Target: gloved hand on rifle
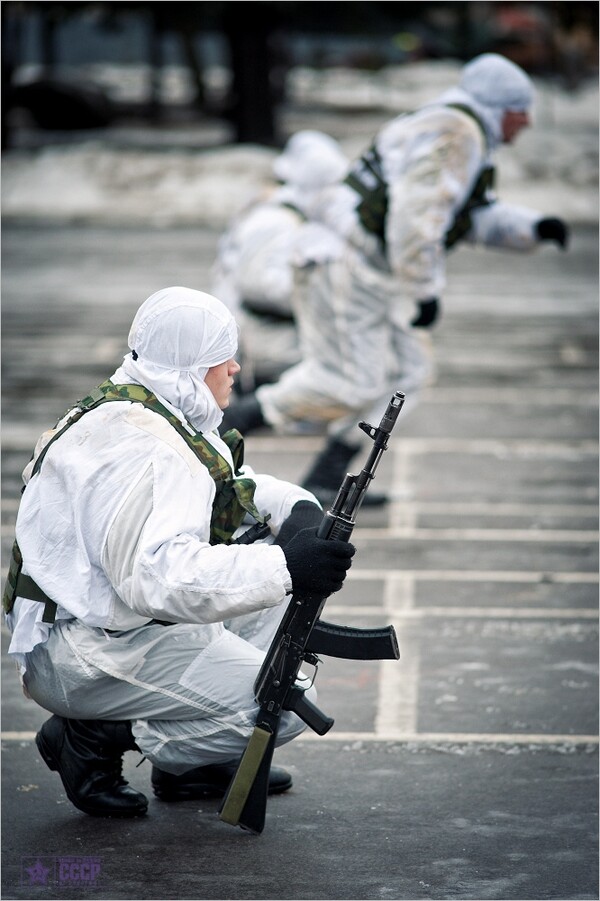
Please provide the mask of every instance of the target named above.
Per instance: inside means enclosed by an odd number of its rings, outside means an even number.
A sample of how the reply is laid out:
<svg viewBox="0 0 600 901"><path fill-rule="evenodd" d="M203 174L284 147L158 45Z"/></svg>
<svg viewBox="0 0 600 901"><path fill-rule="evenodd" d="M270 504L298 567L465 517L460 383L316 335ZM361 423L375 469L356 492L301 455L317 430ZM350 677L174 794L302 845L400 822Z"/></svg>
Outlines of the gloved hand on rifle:
<svg viewBox="0 0 600 901"><path fill-rule="evenodd" d="M292 593L309 593L327 597L341 588L351 564L351 559L355 552L355 547L348 542L336 539L325 539L317 537L317 528L304 528L294 535L288 543L282 548L292 583Z"/></svg>
<svg viewBox="0 0 600 901"><path fill-rule="evenodd" d="M318 505L309 501L298 501L293 507L290 514L283 523L277 536L274 543L280 546L284 547L301 529L308 528L318 527L323 519L323 512Z"/></svg>

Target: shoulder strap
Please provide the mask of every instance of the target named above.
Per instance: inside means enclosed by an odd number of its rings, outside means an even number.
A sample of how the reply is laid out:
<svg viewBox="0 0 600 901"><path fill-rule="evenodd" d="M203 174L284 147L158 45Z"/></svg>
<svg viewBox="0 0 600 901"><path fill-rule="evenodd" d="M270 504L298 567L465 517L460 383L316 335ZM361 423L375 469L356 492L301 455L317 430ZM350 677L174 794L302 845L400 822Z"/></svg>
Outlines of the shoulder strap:
<svg viewBox="0 0 600 901"><path fill-rule="evenodd" d="M200 433L190 433L175 415L164 406L152 392L142 386L134 385L116 385L107 379L72 408L72 414L61 428L53 435L37 458L32 471L32 476L39 472L45 456L51 445L87 412L105 402L124 401L140 403L168 420L208 470L216 485L216 491L211 520L211 544L228 543L248 513L261 525L265 525L270 516L262 516L254 502L255 482L249 478L232 478L229 464ZM9 570L1 603L6 613L11 611L17 596L45 603L43 621L50 623L54 622L57 604L44 593L34 580L22 573L22 556L16 540L13 545ZM236 429L230 429L221 437L232 453L235 475L240 472L244 456L244 443L241 434Z"/></svg>
<svg viewBox="0 0 600 901"><path fill-rule="evenodd" d="M217 487L211 522L211 543L228 543L247 513L260 523L266 522L266 518L260 513L254 502L255 484L253 480L237 476L243 463L244 445L242 435L235 429L228 430L222 438L231 450L236 478L232 478L230 467L227 461L200 432L189 432L179 419L161 403L155 395L143 386L130 384L116 385L107 379L80 404L91 402L94 406L106 401L124 401L137 402L165 418L169 422L207 468ZM104 396L98 399L98 390Z"/></svg>
<svg viewBox="0 0 600 901"><path fill-rule="evenodd" d="M302 220L306 221L307 217L305 213L295 204L290 201L285 201L280 204L281 207L292 211L298 215Z"/></svg>
<svg viewBox="0 0 600 901"><path fill-rule="evenodd" d="M230 477L230 468L227 462L212 446L204 437L201 432L192 432L185 428L180 419L163 405L153 393L141 385L125 384L117 385L108 380L95 389L104 395L94 405L109 401L127 401L140 403L145 407L164 417L192 449L209 471L215 482ZM235 446L240 445L236 453L243 459L243 438L237 431L237 443L233 434L229 437ZM240 463L235 467L239 470ZM87 397L82 403L87 402ZM93 391L90 398L94 395Z"/></svg>
<svg viewBox="0 0 600 901"><path fill-rule="evenodd" d="M495 167L487 166L481 170L469 196L461 209L457 212L451 225L445 234L444 245L447 250L455 246L458 242L468 234L472 226L472 213L475 209L492 204L493 200L488 193L493 190L495 179Z"/></svg>
<svg viewBox="0 0 600 901"><path fill-rule="evenodd" d="M487 134L483 122L469 106L459 103L447 103L446 106L450 108L459 110L474 120L481 131L487 143Z"/></svg>
<svg viewBox="0 0 600 901"><path fill-rule="evenodd" d="M105 402L122 401L137 402L165 418L178 433L208 470L217 487L211 523L211 543L228 543L247 513L260 523L266 522L266 518L260 513L254 502L255 483L250 478L233 478L227 461L200 432L189 432L178 417L165 407L152 392L140 385L128 384L117 385L107 379L76 404L74 414L46 446L36 462L34 473L39 470L43 457L52 443L63 434L65 430L87 412ZM222 437L232 452L236 477L243 463L244 448L242 435L236 429L231 429Z"/></svg>
<svg viewBox="0 0 600 901"><path fill-rule="evenodd" d="M54 623L57 605L50 597L46 595L33 579L22 573L22 556L16 539L12 547L10 563L2 598L2 607L5 613L11 613L16 597L21 597L39 602L44 603L43 623Z"/></svg>
<svg viewBox="0 0 600 901"><path fill-rule="evenodd" d="M86 405L86 402L91 401L92 394L99 390L95 389L88 397L83 400L78 402L71 410L71 414L66 422L52 437L47 443L36 459L34 466L31 473L31 478L38 472L49 449L55 441L59 438L90 409L98 403L102 398L96 395L93 401Z"/></svg>
<svg viewBox="0 0 600 901"><path fill-rule="evenodd" d="M375 235L385 244L385 222L388 206L388 187L383 172L381 159L374 144L367 152L357 160L344 180L347 185L359 195L361 199L357 207L357 213L362 226L369 232Z"/></svg>

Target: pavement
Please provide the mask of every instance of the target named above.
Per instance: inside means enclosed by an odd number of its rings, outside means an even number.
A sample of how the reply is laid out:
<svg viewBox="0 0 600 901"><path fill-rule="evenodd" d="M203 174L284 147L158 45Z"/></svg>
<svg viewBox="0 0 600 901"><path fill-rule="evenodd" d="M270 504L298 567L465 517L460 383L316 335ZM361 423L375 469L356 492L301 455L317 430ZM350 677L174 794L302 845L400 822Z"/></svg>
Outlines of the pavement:
<svg viewBox="0 0 600 901"><path fill-rule="evenodd" d="M22 696L3 630L3 845L2 894L10 899L598 899L598 555L597 508L598 227L580 224L567 254L545 246L533 257L462 248L449 258L449 282L442 320L430 340L437 372L414 413L401 416L376 478L394 495L387 508L362 510L353 538L358 552L343 591L326 603L326 619L360 626L394 624L401 646L401 661L356 663L325 658L316 679L322 709L336 720L324 737L306 735L277 752L276 761L292 770L295 787L285 795L270 799L264 833L254 837L219 821L216 801L170 804L152 799L147 817L135 821L95 820L75 810L37 752L32 736L48 714ZM3 229L3 386L2 546L4 567L13 534L22 471L38 434L77 398L112 372L126 349L126 335L134 312L145 297L168 283L204 287L218 236L208 228L119 227L6 222ZM318 436L278 437L265 430L249 437L247 453L256 468L299 480L320 444ZM133 787L150 794L150 765L128 752L124 769Z"/></svg>

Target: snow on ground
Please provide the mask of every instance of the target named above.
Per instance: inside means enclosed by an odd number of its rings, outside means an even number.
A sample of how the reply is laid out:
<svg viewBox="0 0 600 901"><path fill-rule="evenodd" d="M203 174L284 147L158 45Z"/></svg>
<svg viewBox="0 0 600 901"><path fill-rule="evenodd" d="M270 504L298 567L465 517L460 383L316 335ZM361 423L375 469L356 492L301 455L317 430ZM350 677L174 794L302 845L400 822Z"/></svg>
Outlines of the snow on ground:
<svg viewBox="0 0 600 901"><path fill-rule="evenodd" d="M11 149L4 154L2 170L2 214L5 219L93 222L110 224L199 225L222 229L231 216L270 179L275 150L262 146L229 144L227 126L213 120L193 126L153 128L147 125L134 129L122 124L101 131L52 142L43 146ZM533 127L521 134L513 147L503 147L498 154L498 192L504 200L532 206L545 213L560 215L573 223L598 222L598 84L590 81L575 92L568 92L555 83L537 80ZM288 102L280 114L286 134L301 128L319 128L335 136L351 157L365 149L376 128L394 115L430 101L457 79L458 64L437 61L385 68L377 72L342 69L320 71L298 68L288 75Z"/></svg>

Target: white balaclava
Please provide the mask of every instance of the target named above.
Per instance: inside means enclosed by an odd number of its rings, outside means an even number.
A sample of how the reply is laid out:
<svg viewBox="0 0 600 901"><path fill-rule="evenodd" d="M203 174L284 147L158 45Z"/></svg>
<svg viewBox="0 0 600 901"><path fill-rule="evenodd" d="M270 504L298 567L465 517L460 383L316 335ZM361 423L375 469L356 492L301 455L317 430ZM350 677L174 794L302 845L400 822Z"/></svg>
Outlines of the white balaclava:
<svg viewBox="0 0 600 901"><path fill-rule="evenodd" d="M125 356L121 367L113 377L113 381L133 381L146 387L184 416L196 431L213 431L221 422L223 414L210 390L204 380L209 369L234 357L237 350L238 336L237 324L229 311L221 301L209 294L183 287L169 287L154 293L140 307L133 320L128 339L131 353Z"/></svg>
<svg viewBox="0 0 600 901"><path fill-rule="evenodd" d="M503 56L493 53L486 53L476 57L463 67L458 85L443 94L436 102L449 103L463 103L471 107L482 120L486 128L489 143L492 148L502 141L502 119L506 111L527 112L533 103L534 95L533 85L528 75L518 66Z"/></svg>
<svg viewBox="0 0 600 901"><path fill-rule="evenodd" d="M295 203L301 208L308 197L326 186L341 180L346 176L349 168L349 162L336 141L325 133L314 130L302 130L291 136L281 154L273 162L273 174L284 185L279 193L279 200L285 199Z"/></svg>

